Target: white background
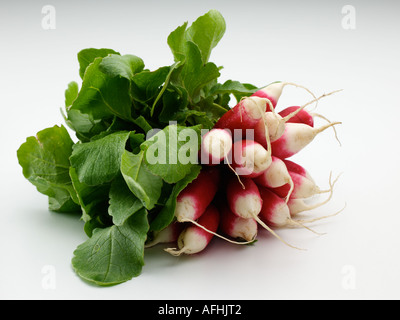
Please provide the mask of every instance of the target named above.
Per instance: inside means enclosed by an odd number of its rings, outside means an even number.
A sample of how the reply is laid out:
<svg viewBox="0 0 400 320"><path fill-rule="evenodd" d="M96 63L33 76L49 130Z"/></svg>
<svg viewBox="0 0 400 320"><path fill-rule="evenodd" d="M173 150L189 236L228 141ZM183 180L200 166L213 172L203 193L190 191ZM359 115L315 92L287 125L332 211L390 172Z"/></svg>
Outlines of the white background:
<svg viewBox="0 0 400 320"><path fill-rule="evenodd" d="M0 51L1 161L0 298L5 299L398 299L400 280L399 193L398 138L400 49L398 16L400 5L398 1L253 1L119 1L54 1L2 1L0 5ZM63 106L66 86L72 79L79 82L77 52L88 47L104 47L141 56L149 69L172 64L173 60L166 42L168 34L185 21L192 21L212 8L218 9L226 19L227 32L211 56L211 61L223 66L221 81L232 79L261 86L277 80L296 82L309 88L318 95L338 89L345 90L321 102L316 110L333 121L343 121L342 125L337 128L342 147L337 143L331 130L324 132L295 159L307 168L321 187L327 187L328 173L343 174L336 187L334 197L328 205L309 213L313 217L333 213L347 204L346 210L337 216L312 225L315 230L327 233L320 237L304 229L277 230L288 242L308 250L300 251L287 247L266 232L260 232L258 241L253 247L239 247L215 239L203 254L178 258L170 256L159 247L146 251L142 275L116 287L101 288L85 283L73 272L70 261L75 247L87 239L78 216L52 213L47 210L47 200L24 178L16 156L16 151L25 138L44 128L64 123L59 109ZM287 87L278 107L302 104L310 99L310 95L299 89ZM56 30L42 29L42 7L50 3L56 10ZM346 30L342 25L342 7L352 4L356 10L356 30ZM49 269L55 272L55 288L48 288L45 281Z"/></svg>

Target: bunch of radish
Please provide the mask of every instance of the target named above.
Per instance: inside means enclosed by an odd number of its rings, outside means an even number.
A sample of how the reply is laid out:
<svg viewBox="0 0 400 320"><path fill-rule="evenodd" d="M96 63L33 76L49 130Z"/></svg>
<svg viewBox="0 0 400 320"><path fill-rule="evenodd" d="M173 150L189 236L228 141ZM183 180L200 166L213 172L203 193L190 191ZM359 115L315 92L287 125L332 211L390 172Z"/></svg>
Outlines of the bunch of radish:
<svg viewBox="0 0 400 320"><path fill-rule="evenodd" d="M275 109L285 86L294 84L282 82L276 82L256 92L251 96L242 98L238 103L221 117L212 129L203 136L200 154L202 169L198 177L178 195L175 213L176 221L157 235L152 243L167 242L176 242L177 247L164 249L173 255L200 253L205 249L213 237L217 236L233 243L242 244L252 243L256 239L259 227L266 229L284 243L292 247L275 232L277 228L298 226L314 231L304 225L322 218L304 220L296 219L297 214L323 205L331 199L335 181L329 180L330 188L326 190L321 190L304 167L288 159L299 152L312 142L318 134L329 128L334 128L341 122L331 122L324 117L306 110L306 107L333 93L326 94L318 98L313 95L313 100L302 106L289 107L277 113ZM322 202L310 205L307 200L321 193L328 193L329 197ZM320 127L314 127L314 117L325 119L328 123Z"/></svg>

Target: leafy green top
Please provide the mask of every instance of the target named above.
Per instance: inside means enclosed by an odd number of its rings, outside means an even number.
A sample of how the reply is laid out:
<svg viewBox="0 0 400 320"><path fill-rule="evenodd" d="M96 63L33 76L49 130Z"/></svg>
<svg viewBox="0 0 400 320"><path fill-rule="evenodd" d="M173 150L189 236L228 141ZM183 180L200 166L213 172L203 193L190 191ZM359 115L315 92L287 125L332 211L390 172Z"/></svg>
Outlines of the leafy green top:
<svg viewBox="0 0 400 320"><path fill-rule="evenodd" d="M218 11L212 10L198 18L189 28L187 22L173 31L168 37L167 41L173 55L174 63L154 70L146 70L144 60L134 55L123 55L111 49L84 49L78 53L79 69L82 84L71 82L65 92L65 109L63 115L66 123L75 133L79 141L75 144L64 126L56 126L42 130L22 144L17 153L25 177L42 193L48 196L50 210L61 212L81 212L89 239L76 249L72 263L78 275L87 280L100 285L114 285L128 280L140 274L143 264L144 246L148 233L162 230L173 221L177 196L200 172L201 166L196 163L197 154L189 151L197 150L201 136L201 128L210 129L229 108L231 94L238 100L242 97L253 93L257 88L252 85L229 80L222 84L217 82L222 68L209 61L212 49L218 44L225 32L225 20ZM157 158L163 153L168 161L164 162L149 161L151 154ZM173 136L185 137L172 144ZM188 128L192 129L190 134L185 135Z"/></svg>

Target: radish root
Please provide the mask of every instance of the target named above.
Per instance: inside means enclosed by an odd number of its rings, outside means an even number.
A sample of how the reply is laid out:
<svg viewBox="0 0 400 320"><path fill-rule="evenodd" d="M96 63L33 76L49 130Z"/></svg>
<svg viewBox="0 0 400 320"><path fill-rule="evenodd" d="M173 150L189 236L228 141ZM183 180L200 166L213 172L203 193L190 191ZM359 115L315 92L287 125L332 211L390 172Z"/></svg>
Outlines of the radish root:
<svg viewBox="0 0 400 320"><path fill-rule="evenodd" d="M288 225L290 226L297 227L301 227L306 229L320 236L323 235L327 234L325 233L320 233L306 226L298 220L288 219Z"/></svg>
<svg viewBox="0 0 400 320"><path fill-rule="evenodd" d="M176 248L167 248L163 250L174 256L179 256L184 253L185 253L185 247L183 247L183 248L179 250Z"/></svg>
<svg viewBox="0 0 400 320"><path fill-rule="evenodd" d="M299 248L292 245L288 243L283 239L273 230L268 226L256 215L253 215L254 219L263 227L267 230L274 236L279 240L290 247L295 249L300 250L306 251L306 249Z"/></svg>
<svg viewBox="0 0 400 320"><path fill-rule="evenodd" d="M303 89L312 95L315 100L316 98L316 97L314 93L310 90L307 88L301 85L295 83L289 82L283 82L283 86L284 88L287 84L288 85ZM317 103L319 102L317 101L316 101Z"/></svg>
<svg viewBox="0 0 400 320"><path fill-rule="evenodd" d="M332 123L331 121L324 116L317 113L311 113L312 118L313 117L317 117L322 119L328 122L328 123ZM333 126L331 127L333 128L335 135L335 137L338 142L341 147L342 145L339 139L338 138L337 132L335 127Z"/></svg>
<svg viewBox="0 0 400 320"><path fill-rule="evenodd" d="M286 197L285 201L286 205L290 199L291 194L293 193L294 187L295 186L292 178L289 176L290 178L288 184L289 182L290 188Z"/></svg>
<svg viewBox="0 0 400 320"><path fill-rule="evenodd" d="M335 185L342 173L340 174L339 174L337 178L332 182L331 179L332 174L330 174L329 182L330 188L329 193L330 191L329 197L325 200L319 203L312 205L307 206L304 204L302 210L295 211L291 211L291 214L294 215L305 211L309 211L320 207L328 203L331 199L333 195L333 190Z"/></svg>
<svg viewBox="0 0 400 320"><path fill-rule="evenodd" d="M239 174L236 171L230 164L229 160L226 155L225 158L226 163L230 169L235 175L237 177L238 181L241 185L243 190L245 190L246 189L243 183L240 178Z"/></svg>
<svg viewBox="0 0 400 320"><path fill-rule="evenodd" d="M315 102L317 102L322 99L329 96L339 92L343 90L337 90L326 94L324 94L319 97L314 99L315 100L310 101L296 110L286 116L281 120L285 122L286 122L296 115L302 110Z"/></svg>
<svg viewBox="0 0 400 320"><path fill-rule="evenodd" d="M219 234L212 231L211 231L195 221L190 219L183 219L182 222L189 222L201 228L207 232L224 240L230 243L235 244L241 245L245 245L249 244L254 243L254 240L249 241L245 241L241 242L232 240L225 237Z"/></svg>
<svg viewBox="0 0 400 320"><path fill-rule="evenodd" d="M343 212L347 205L347 203L345 203L344 207L342 209L337 212L333 214L320 217L319 217L312 219L300 220L295 220L301 223L311 223L313 222L322 220L328 218L336 216L342 212Z"/></svg>

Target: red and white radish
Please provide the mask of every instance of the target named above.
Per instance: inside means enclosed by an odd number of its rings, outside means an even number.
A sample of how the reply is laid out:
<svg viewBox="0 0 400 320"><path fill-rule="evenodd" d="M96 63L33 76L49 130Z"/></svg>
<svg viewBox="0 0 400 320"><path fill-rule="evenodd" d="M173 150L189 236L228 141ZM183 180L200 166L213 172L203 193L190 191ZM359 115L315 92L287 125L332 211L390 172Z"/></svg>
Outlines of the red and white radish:
<svg viewBox="0 0 400 320"><path fill-rule="evenodd" d="M285 127L285 123L280 115L274 112L266 112L264 119L261 119L254 127L254 140L256 141L266 148L268 148L268 141L272 142L276 140L281 137L284 131ZM267 131L269 136L267 138Z"/></svg>
<svg viewBox="0 0 400 320"><path fill-rule="evenodd" d="M278 115L288 120L285 122L292 123L303 123L310 126L310 127L314 127L314 122L315 118L319 118L331 123L331 121L324 116L320 114L312 112L310 112L299 106L292 106L287 108L286 108L278 113ZM336 139L339 143L341 146L341 143L337 135L336 128L333 126L332 128L334 131ZM271 137L271 142L276 140L273 140Z"/></svg>
<svg viewBox="0 0 400 320"><path fill-rule="evenodd" d="M297 221L292 219L289 208L283 199L267 188L261 186L259 189L261 197L263 201L263 205L259 215L260 219L265 223L271 227L275 228L292 227L303 227L315 233L315 231L305 226Z"/></svg>
<svg viewBox="0 0 400 320"><path fill-rule="evenodd" d="M291 195L294 188L294 184L291 176L284 162L280 159L276 157L272 156L272 162L270 166L259 176L254 179L257 185L270 188L276 188L284 186L289 184L290 187L286 195L286 203Z"/></svg>
<svg viewBox="0 0 400 320"><path fill-rule="evenodd" d="M197 223L209 231L205 231L202 227L195 225L191 225L184 229L181 233L179 237L177 243L179 248L168 248L164 250L173 255L178 256L182 254L195 254L200 252L204 250L208 245L214 236L213 232L215 233L217 230L219 225L220 215L218 210L215 206L211 204L207 208L198 220Z"/></svg>
<svg viewBox="0 0 400 320"><path fill-rule="evenodd" d="M332 183L331 179L331 175L329 181L330 188L329 197L323 201L315 204L308 204L306 200L310 200L306 198L293 198L289 200L287 204L289 208L291 216L293 217L300 213L305 211L309 211L320 207L324 205L330 201L333 195L333 192L334 186L339 178L339 175Z"/></svg>
<svg viewBox="0 0 400 320"><path fill-rule="evenodd" d="M237 141L233 144L232 153L229 158L232 160L232 167L234 168L238 175L243 176L250 178L254 178L262 174L270 165L272 161L271 157L268 151L260 144L252 140L241 140Z"/></svg>
<svg viewBox="0 0 400 320"><path fill-rule="evenodd" d="M231 211L236 215L242 218L247 219L253 219L257 221L261 226L269 231L273 235L281 241L287 245L293 248L300 249L289 244L284 240L273 230L258 216L260 213L263 206L263 200L259 191L259 189L253 180L248 178L244 178L241 184L237 179L232 178L228 183L226 191L228 205ZM245 187L244 189L242 185Z"/></svg>
<svg viewBox="0 0 400 320"><path fill-rule="evenodd" d="M152 238L150 241L146 242L145 247L148 248L154 246L158 244L169 243L177 241L177 240L185 225L186 224L178 222L174 222L162 230L154 233Z"/></svg>
<svg viewBox="0 0 400 320"><path fill-rule="evenodd" d="M282 159L288 158L294 155L303 149L313 141L318 134L335 125L341 124L341 122L335 122L322 126L318 128L314 128L302 123L286 123L284 132L282 136L277 140L271 143L272 151L272 155L273 155Z"/></svg>
<svg viewBox="0 0 400 320"><path fill-rule="evenodd" d="M288 123L304 123L299 121L305 117L305 124L310 124L310 116L313 125L313 116L317 116L324 119L329 122L331 122L323 116L316 114L309 114L305 109L306 107L315 102L318 102L319 100L337 92L337 91L336 91L323 95L311 101L300 107L290 107L285 109L279 113L271 112L267 111L264 118L257 123L254 128L254 140L266 147L268 142L273 142L279 139L283 134L285 130L285 124ZM334 127L335 135L337 139L336 131ZM270 135L268 140L267 133Z"/></svg>
<svg viewBox="0 0 400 320"><path fill-rule="evenodd" d="M267 99L256 97L245 97L235 106L226 112L217 122L214 126L214 128L227 129L234 133L234 130L242 129L240 130L252 129L259 120L263 118L267 108L266 106L269 101Z"/></svg>
<svg viewBox="0 0 400 320"><path fill-rule="evenodd" d="M287 122L290 123L303 123L308 125L312 127L314 127L314 119L313 114L304 109L302 109L295 115L290 118ZM292 106L284 109L278 113L282 118L287 116L300 109L302 107L298 106Z"/></svg>
<svg viewBox="0 0 400 320"><path fill-rule="evenodd" d="M288 82L274 82L263 88L255 92L252 96L255 96L268 99L272 104L273 108L276 108L278 101L282 94L283 90L285 86L289 85L304 89L305 90L311 94L314 98L315 99L316 98L314 94L308 89L303 86L294 83ZM273 111L273 109L269 107L268 111Z"/></svg>
<svg viewBox="0 0 400 320"><path fill-rule="evenodd" d="M282 159L282 160L286 166L287 170L301 175L305 177L315 183L314 179L312 177L308 171L302 166L297 163L293 162L292 160L286 159Z"/></svg>
<svg viewBox="0 0 400 320"><path fill-rule="evenodd" d="M312 197L319 194L331 192L331 189L327 190L321 190L315 183L315 182L309 179L302 175L289 171L289 174L293 182L294 188L292 185L288 184L275 188L271 189L274 193L283 198L287 196L288 192L292 189L290 197L291 199L308 198Z"/></svg>
<svg viewBox="0 0 400 320"><path fill-rule="evenodd" d="M212 201L218 190L220 179L220 173L218 167L203 167L197 178L190 183L188 185L185 189L181 191L177 198L177 202L175 212L175 216L179 222L185 222L197 220L205 211Z"/></svg>
<svg viewBox="0 0 400 320"><path fill-rule="evenodd" d="M231 152L233 143L232 138L230 131L226 129L222 129L214 128L206 133L202 138L201 149L201 164L210 165L216 165L221 163L221 161L225 160L230 152Z"/></svg>
<svg viewBox="0 0 400 320"><path fill-rule="evenodd" d="M232 238L237 239L242 239L246 241L252 241L256 238L258 229L258 225L255 219L251 218L246 219L238 216L233 213L225 202L218 206L220 213L220 229L222 233Z"/></svg>
<svg viewBox="0 0 400 320"><path fill-rule="evenodd" d="M228 182L226 189L227 200L230 210L236 215L243 218L248 219L253 218L258 215L261 209L262 205L262 200L257 186L253 180L249 178L245 178L241 179L242 183L239 183L236 179L232 178Z"/></svg>

